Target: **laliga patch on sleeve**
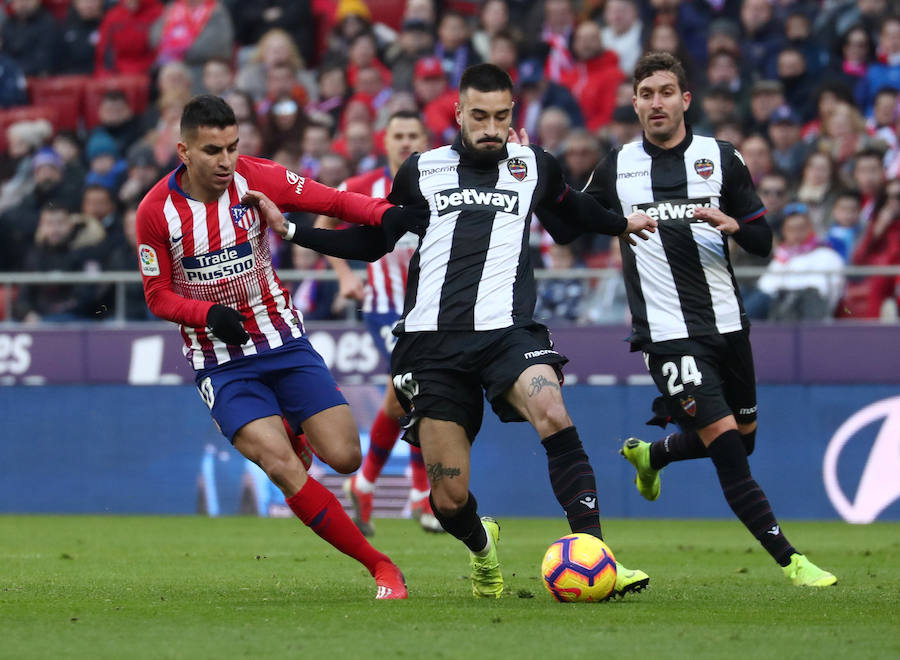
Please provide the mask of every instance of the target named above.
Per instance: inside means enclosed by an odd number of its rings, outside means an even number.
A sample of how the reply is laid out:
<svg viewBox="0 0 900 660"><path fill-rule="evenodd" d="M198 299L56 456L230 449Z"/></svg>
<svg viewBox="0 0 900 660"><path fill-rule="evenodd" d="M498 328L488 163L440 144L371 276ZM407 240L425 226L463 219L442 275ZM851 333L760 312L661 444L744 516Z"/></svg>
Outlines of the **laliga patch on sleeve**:
<svg viewBox="0 0 900 660"><path fill-rule="evenodd" d="M138 247L141 270L142 274L146 276L158 276L160 272L159 264L156 252L151 246L141 243Z"/></svg>

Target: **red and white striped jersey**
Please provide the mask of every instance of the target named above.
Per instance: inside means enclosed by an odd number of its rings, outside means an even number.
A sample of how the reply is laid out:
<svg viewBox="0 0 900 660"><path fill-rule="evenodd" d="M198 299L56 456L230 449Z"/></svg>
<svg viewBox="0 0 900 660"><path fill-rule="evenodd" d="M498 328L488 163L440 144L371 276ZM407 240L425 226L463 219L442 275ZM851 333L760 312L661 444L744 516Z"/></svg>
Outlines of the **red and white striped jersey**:
<svg viewBox="0 0 900 660"><path fill-rule="evenodd" d="M303 211L337 217L356 224L379 225L383 212L392 206L387 201L327 187L264 159L239 156L232 182L217 200L208 204L190 198L181 187L183 165L158 182L143 199L137 213L137 241L146 300L153 314L181 325L185 355L196 370L213 367L233 359L265 352L303 335L302 315L293 307L289 293L274 272L266 234L267 227L256 210L239 203L246 190L262 191L283 211ZM206 329L206 315L213 304L228 305L249 318L244 325L252 340L241 346L227 345Z"/></svg>
<svg viewBox="0 0 900 660"><path fill-rule="evenodd" d="M398 242L393 250L378 260L368 264L366 289L362 308L365 313L386 313L393 312L399 315L403 314L405 292L409 262L418 244L418 238L415 234L407 232ZM392 180L389 170L387 166L347 179L339 188L359 193L375 198L385 198L390 192Z"/></svg>

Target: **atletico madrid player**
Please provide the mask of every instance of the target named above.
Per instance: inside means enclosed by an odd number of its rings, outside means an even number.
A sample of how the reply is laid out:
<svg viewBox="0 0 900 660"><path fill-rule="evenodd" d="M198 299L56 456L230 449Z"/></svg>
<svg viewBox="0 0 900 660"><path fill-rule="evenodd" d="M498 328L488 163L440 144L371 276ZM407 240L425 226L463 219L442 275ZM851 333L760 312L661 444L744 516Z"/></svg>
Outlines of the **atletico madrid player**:
<svg viewBox="0 0 900 660"><path fill-rule="evenodd" d="M361 454L356 423L344 398L323 361L304 335L302 317L273 270L267 237L267 224L254 207L255 199L248 191L261 190L282 210L328 214L359 224L401 228L414 225L415 212L363 195L331 189L266 160L238 155L238 129L233 110L218 96L198 96L184 107L177 153L182 164L154 186L141 203L137 215L138 250L146 300L153 314L178 324L185 343L184 354L194 368L197 387L218 426L239 452L260 466L285 495L288 506L309 527L333 546L364 564L376 580L378 599L407 598L403 575L390 559L367 542L333 495L309 475L291 445L281 417L294 429L302 428L314 452L338 472L349 473L360 467Z"/></svg>

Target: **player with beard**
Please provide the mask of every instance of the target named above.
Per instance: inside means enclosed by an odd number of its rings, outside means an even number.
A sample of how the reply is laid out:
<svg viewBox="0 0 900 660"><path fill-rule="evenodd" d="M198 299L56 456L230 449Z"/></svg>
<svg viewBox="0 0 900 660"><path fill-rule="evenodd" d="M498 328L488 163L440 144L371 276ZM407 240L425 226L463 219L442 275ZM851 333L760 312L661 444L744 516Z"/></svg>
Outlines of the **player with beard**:
<svg viewBox="0 0 900 660"><path fill-rule="evenodd" d="M532 212L538 205L554 207L565 221L548 228L557 240L570 240L583 230L645 239L656 223L641 212L626 217L607 212L589 196L568 188L557 160L539 148L509 141L512 112L512 83L507 73L490 63L468 67L461 78L456 118L462 132L452 144L409 157L398 172L388 200L408 206L428 205L431 217L410 264L403 316L393 331L399 337L391 359L394 389L411 416L405 439L421 446L430 481L432 509L445 530L465 544L470 553L473 594L478 597L499 597L504 589L497 551L499 525L493 518L479 516L475 497L469 490L471 445L482 423L484 394L502 422L527 421L536 429L547 455L551 488L566 514L571 530L602 538L594 474L574 424L565 407L561 391L562 367L567 359L553 348L547 328L532 320L536 291L527 240ZM260 208L273 228L318 251L346 258L373 260L391 249L399 236L377 227L355 227L347 230L301 229L279 221L272 206L260 197ZM617 565L616 596L643 589L650 582L647 574Z"/></svg>

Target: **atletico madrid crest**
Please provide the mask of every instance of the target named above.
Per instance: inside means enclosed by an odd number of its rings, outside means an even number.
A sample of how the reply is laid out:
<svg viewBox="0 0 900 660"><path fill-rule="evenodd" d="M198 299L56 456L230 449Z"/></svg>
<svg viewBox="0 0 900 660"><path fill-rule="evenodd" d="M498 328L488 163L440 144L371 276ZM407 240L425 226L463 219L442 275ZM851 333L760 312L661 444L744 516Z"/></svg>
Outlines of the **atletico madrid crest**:
<svg viewBox="0 0 900 660"><path fill-rule="evenodd" d="M705 158L701 158L694 162L694 168L698 175L707 180L714 173L714 165L712 161Z"/></svg>
<svg viewBox="0 0 900 660"><path fill-rule="evenodd" d="M249 231L253 222L252 214L248 214L247 211L249 210L247 206L243 204L238 204L229 208L233 222L236 226L245 230L245 231Z"/></svg>
<svg viewBox="0 0 900 660"><path fill-rule="evenodd" d="M689 396L686 398L681 400L680 402L683 409L686 414L692 417L696 415L697 404L693 396Z"/></svg>
<svg viewBox="0 0 900 660"><path fill-rule="evenodd" d="M513 158L508 161L507 166L510 173L517 181L523 181L527 175L527 166L524 160L517 158Z"/></svg>

